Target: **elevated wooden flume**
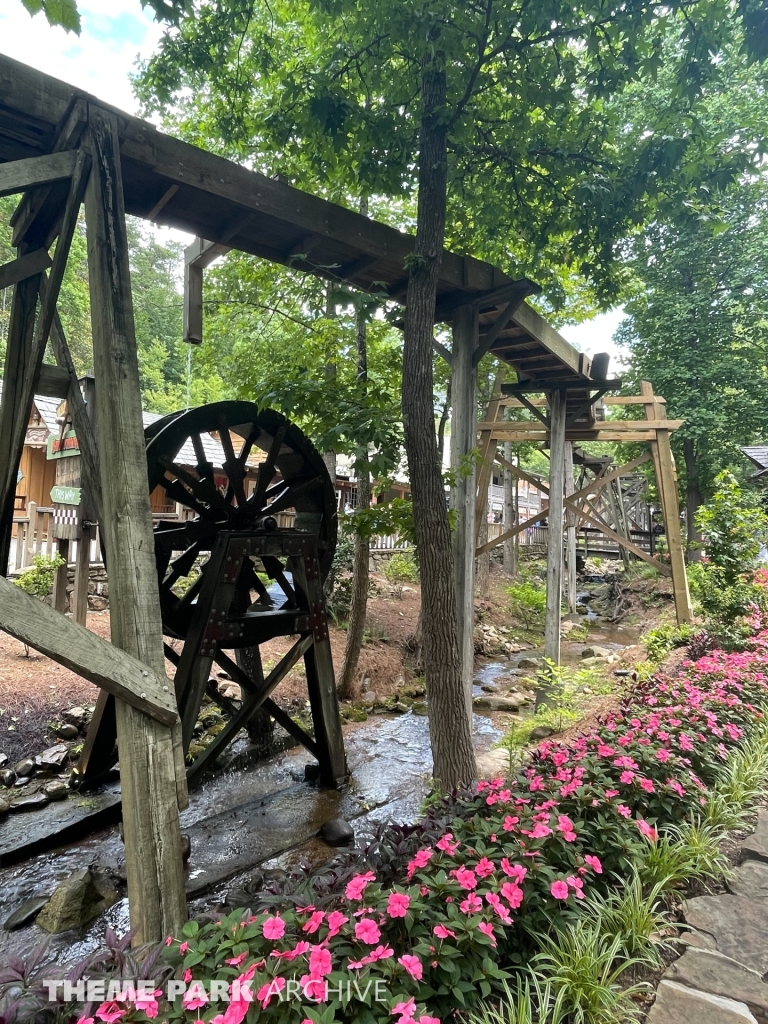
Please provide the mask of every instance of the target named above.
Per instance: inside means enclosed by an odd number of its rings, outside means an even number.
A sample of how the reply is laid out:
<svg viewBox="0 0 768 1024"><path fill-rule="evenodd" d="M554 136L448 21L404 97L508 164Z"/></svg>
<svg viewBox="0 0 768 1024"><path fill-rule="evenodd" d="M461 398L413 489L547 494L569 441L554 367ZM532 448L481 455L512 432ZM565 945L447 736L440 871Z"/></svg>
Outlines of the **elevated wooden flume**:
<svg viewBox="0 0 768 1024"><path fill-rule="evenodd" d="M81 452L83 482L101 529L109 573L112 647L52 610L29 614L29 596L0 581L0 627L102 687L101 707L114 697L131 923L136 944L177 932L186 917L178 811L188 800L183 748L190 727L177 716L165 672L160 593L150 510L125 220L126 213L192 233L198 240L187 250L185 337L192 344L202 339L202 270L213 257L231 248L370 291L385 288L392 302L405 302L412 236L181 142L83 92L0 55L0 195L22 195L11 220L16 258L0 269L0 287L13 287L0 413L0 566L7 567L18 468L35 389L43 378L51 396L65 399ZM452 327L452 349L435 340L436 351L451 363L453 387L452 459L458 467L480 444L480 470L458 476L452 499L458 515L455 543L456 586L468 715L471 711L473 587L478 495L484 495L500 438L537 440L550 445L547 645L557 657L562 579L563 508L587 520L594 516L583 493L562 492L568 441L614 439L649 442L665 515L678 619L690 616L669 434L680 424L667 419L663 403L645 384L641 396L606 401L642 404L644 421L599 421L595 403L613 387L602 367L574 349L524 300L540 289L479 260L447 251L442 254L435 321ZM96 416L85 405L56 305L81 205L85 203L94 359ZM240 547L245 554L292 557L294 578L310 572L297 603L316 601L315 550L284 548L267 534ZM487 351L516 370L518 384L494 395L478 435L476 372ZM345 771L335 734L325 756L326 781L340 781ZM322 618L309 606L287 611L303 614L315 644L322 643ZM195 672L192 653L184 664L185 686L197 693L208 672ZM503 407L529 408L535 418L524 423L499 419ZM199 657L218 657L209 619L198 634L208 645ZM211 586L211 600L233 584L225 567ZM213 554L226 565L229 541L213 539ZM323 648L325 679L332 678L329 649ZM333 720L331 695L317 698ZM57 366L43 363L49 344Z"/></svg>

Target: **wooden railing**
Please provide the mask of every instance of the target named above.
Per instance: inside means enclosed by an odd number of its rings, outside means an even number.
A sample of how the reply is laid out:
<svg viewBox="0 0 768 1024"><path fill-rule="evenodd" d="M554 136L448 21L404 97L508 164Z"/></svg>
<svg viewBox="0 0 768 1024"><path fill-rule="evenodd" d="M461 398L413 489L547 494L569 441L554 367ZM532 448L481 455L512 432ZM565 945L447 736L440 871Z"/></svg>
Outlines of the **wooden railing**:
<svg viewBox="0 0 768 1024"><path fill-rule="evenodd" d="M52 531L53 508L38 507L35 502L30 501L27 505L25 514L14 516L14 530L11 563L14 570L20 570L31 564L35 556L40 554L53 557L56 547Z"/></svg>

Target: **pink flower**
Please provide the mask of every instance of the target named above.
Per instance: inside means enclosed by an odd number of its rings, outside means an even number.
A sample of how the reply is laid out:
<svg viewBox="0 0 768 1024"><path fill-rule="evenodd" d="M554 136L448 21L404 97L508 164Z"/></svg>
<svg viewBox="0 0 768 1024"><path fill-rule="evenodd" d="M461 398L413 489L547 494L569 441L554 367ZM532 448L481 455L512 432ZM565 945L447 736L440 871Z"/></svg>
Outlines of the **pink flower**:
<svg viewBox="0 0 768 1024"><path fill-rule="evenodd" d="M457 934L440 923L433 928L433 932L438 938L443 939L450 937L455 939Z"/></svg>
<svg viewBox="0 0 768 1024"><path fill-rule="evenodd" d="M618 813L624 817L627 818L631 817L631 809L625 805L619 804L617 808Z"/></svg>
<svg viewBox="0 0 768 1024"><path fill-rule="evenodd" d="M396 1004L391 1010L391 1014L401 1016L401 1022L395 1022L395 1024L405 1024L405 1020L413 1020L413 1013L415 1010L415 998L411 997L408 1001Z"/></svg>
<svg viewBox="0 0 768 1024"><path fill-rule="evenodd" d="M427 1015L421 1015L418 1020L418 1024L441 1024L440 1020L439 1018Z"/></svg>
<svg viewBox="0 0 768 1024"><path fill-rule="evenodd" d="M371 871L356 876L347 884L345 892L348 899L355 900L361 899L363 892L369 883L375 881L375 874Z"/></svg>
<svg viewBox="0 0 768 1024"><path fill-rule="evenodd" d="M650 841L655 842L658 837L658 834L656 829L648 824L645 820L639 819L636 823L641 833L649 839Z"/></svg>
<svg viewBox="0 0 768 1024"><path fill-rule="evenodd" d="M326 979L309 974L302 976L299 983L305 998L317 1002L322 1002L326 1001L328 992Z"/></svg>
<svg viewBox="0 0 768 1024"><path fill-rule="evenodd" d="M482 900L474 893L470 893L459 905L460 910L465 914L479 912L482 908Z"/></svg>
<svg viewBox="0 0 768 1024"><path fill-rule="evenodd" d="M317 976L324 976L330 973L332 969L332 958L329 950L318 945L312 947L309 959L309 969L311 974Z"/></svg>
<svg viewBox="0 0 768 1024"><path fill-rule="evenodd" d="M313 912L309 920L303 925L302 930L303 931L309 934L313 934L318 930L326 915L325 911L319 910Z"/></svg>
<svg viewBox="0 0 768 1024"><path fill-rule="evenodd" d="M362 918L355 924L355 934L356 938L370 945L377 943L381 936L380 930L374 921L369 918Z"/></svg>
<svg viewBox="0 0 768 1024"><path fill-rule="evenodd" d="M285 932L285 924L278 914L266 918L262 926L262 933L264 937L270 940L278 940L282 938ZM233 963L236 961L232 960L227 963ZM245 958L245 953L241 955Z"/></svg>
<svg viewBox="0 0 768 1024"><path fill-rule="evenodd" d="M205 992L205 987L202 982L197 981L185 992L182 998L182 1005L185 1010L196 1010L208 1003L208 999ZM137 1004L137 1009L141 1008Z"/></svg>
<svg viewBox="0 0 768 1024"><path fill-rule="evenodd" d="M404 954L398 958L398 963L402 965L412 978L419 981L423 978L423 967L419 956L408 954Z"/></svg>
<svg viewBox="0 0 768 1024"><path fill-rule="evenodd" d="M188 968L184 970L182 975L182 979L185 983L189 983L192 979L192 970ZM243 957L248 954L242 954ZM225 961L228 963L231 961Z"/></svg>
<svg viewBox="0 0 768 1024"><path fill-rule="evenodd" d="M340 931L342 926L349 921L348 917L338 911L332 911L327 917L327 922L329 929L327 938L329 939L335 937Z"/></svg>
<svg viewBox="0 0 768 1024"><path fill-rule="evenodd" d="M112 1024L123 1016L127 1011L125 1007L120 1007L118 1003L113 1000L101 1004L95 1012L95 1017L107 1024Z"/></svg>
<svg viewBox="0 0 768 1024"><path fill-rule="evenodd" d="M665 748L661 748L656 751L656 758L663 763L668 761L672 756L669 750Z"/></svg>
<svg viewBox="0 0 768 1024"><path fill-rule="evenodd" d="M622 784L627 784L631 783L635 776L635 772L629 770L623 771L620 776L620 780Z"/></svg>
<svg viewBox="0 0 768 1024"><path fill-rule="evenodd" d="M651 779L646 778L642 778L639 782L640 787L646 792L651 793L655 792L655 788L654 784Z"/></svg>
<svg viewBox="0 0 768 1024"><path fill-rule="evenodd" d="M477 885L477 879L474 872L464 867L462 867L451 872L455 877L457 881L462 888L466 890L473 890Z"/></svg>
<svg viewBox="0 0 768 1024"><path fill-rule="evenodd" d="M490 938L493 946L495 948L497 944L492 923L480 921L478 924L478 929L484 934Z"/></svg>
<svg viewBox="0 0 768 1024"><path fill-rule="evenodd" d="M551 894L555 899L564 900L568 898L569 894L569 889L568 884L564 881L556 881L551 884L550 889Z"/></svg>
<svg viewBox="0 0 768 1024"><path fill-rule="evenodd" d="M501 888L501 894L507 901L512 909L517 909L523 901L524 895L522 889L516 883L505 882Z"/></svg>
<svg viewBox="0 0 768 1024"><path fill-rule="evenodd" d="M365 959L372 963L380 960L392 958L395 952L390 945L378 945Z"/></svg>
<svg viewBox="0 0 768 1024"><path fill-rule="evenodd" d="M486 857L482 857L474 869L476 875L481 878L485 878L494 872L495 867L492 861Z"/></svg>
<svg viewBox="0 0 768 1024"><path fill-rule="evenodd" d="M389 895L387 907L387 912L391 918L400 918L405 917L409 907L411 898L408 894L394 892Z"/></svg>
<svg viewBox="0 0 768 1024"><path fill-rule="evenodd" d="M185 942L181 943L179 947L179 952L181 955L185 955L189 949L189 943L185 941Z"/></svg>
<svg viewBox="0 0 768 1024"><path fill-rule="evenodd" d="M139 994L134 1001L134 1005L137 1010L143 1011L148 1018L153 1019L157 1017L159 1012L158 999L163 994L161 989L157 989L152 993L146 992ZM203 998L205 994L202 983L198 982L192 985L192 991L197 984L202 990ZM207 1003L207 998L202 1000Z"/></svg>
<svg viewBox="0 0 768 1024"><path fill-rule="evenodd" d="M519 817L508 815L504 819L502 823L502 830L507 832L509 831L513 831L515 826L519 823Z"/></svg>
<svg viewBox="0 0 768 1024"><path fill-rule="evenodd" d="M281 977L275 977L269 982L262 986L256 994L256 999L261 1002L262 1008L266 1008L272 998L285 988L286 984L285 978Z"/></svg>
<svg viewBox="0 0 768 1024"><path fill-rule="evenodd" d="M436 848L452 856L458 848L459 842L452 842L453 838L453 834L449 832L444 835L436 844Z"/></svg>
<svg viewBox="0 0 768 1024"><path fill-rule="evenodd" d="M602 874L602 867L601 862L598 857L587 854L584 858L586 864L589 865L596 874Z"/></svg>
<svg viewBox="0 0 768 1024"><path fill-rule="evenodd" d="M507 857L501 859L501 866L504 873L518 882L522 882L527 874L527 868L521 865L511 864Z"/></svg>

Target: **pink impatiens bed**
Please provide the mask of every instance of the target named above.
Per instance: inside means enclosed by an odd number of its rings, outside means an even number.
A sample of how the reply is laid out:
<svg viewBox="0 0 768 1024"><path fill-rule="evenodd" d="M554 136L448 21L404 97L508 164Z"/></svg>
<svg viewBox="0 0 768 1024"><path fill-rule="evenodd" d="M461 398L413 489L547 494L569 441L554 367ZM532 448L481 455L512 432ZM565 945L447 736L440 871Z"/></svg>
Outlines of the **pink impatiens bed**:
<svg viewBox="0 0 768 1024"><path fill-rule="evenodd" d="M542 744L517 776L480 782L472 791L456 794L431 811L431 822L413 832L401 861L380 873L373 857L362 854L361 867L342 885L303 902L284 894L259 911L241 911L203 923L189 922L180 937L169 937L163 954L187 989L172 1005L158 994L141 1000L119 999L86 1008L80 1024L113 1024L150 1018L232 1024L248 1021L385 1024L433 1024L487 996L537 948L536 937L575 918L584 895L616 886L665 825L685 820L704 805L715 772L759 715L767 695L768 631L759 628L748 651L734 654L714 651L694 663L685 663L679 677L657 678L633 689L618 712L566 745L553 741ZM211 985L215 980L228 999L214 1002ZM446 823L435 833L435 821Z"/></svg>

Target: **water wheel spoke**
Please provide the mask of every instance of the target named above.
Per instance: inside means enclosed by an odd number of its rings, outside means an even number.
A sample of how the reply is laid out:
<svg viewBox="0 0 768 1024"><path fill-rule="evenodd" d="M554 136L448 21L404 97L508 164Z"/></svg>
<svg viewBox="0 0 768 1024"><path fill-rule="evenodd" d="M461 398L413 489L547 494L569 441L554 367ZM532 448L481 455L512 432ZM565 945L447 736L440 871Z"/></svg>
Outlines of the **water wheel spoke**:
<svg viewBox="0 0 768 1024"><path fill-rule="evenodd" d="M200 552L201 545L202 541L197 541L192 544L180 555L170 563L170 576L163 580L164 585L170 580L169 586L172 586L182 577L188 576L191 571Z"/></svg>
<svg viewBox="0 0 768 1024"><path fill-rule="evenodd" d="M273 599L263 582L259 577L252 562L248 561L249 571L248 581L250 585L259 595L259 602L270 607L274 604Z"/></svg>
<svg viewBox="0 0 768 1024"><path fill-rule="evenodd" d="M230 432L227 424L226 417L222 414L219 418L219 436L225 456L223 467L227 476L228 484L225 501L231 502L233 493L239 507L243 507L246 502L244 487L245 467L235 453Z"/></svg>
<svg viewBox="0 0 768 1024"><path fill-rule="evenodd" d="M297 607L297 603L295 591L289 582L278 559L273 556L262 556L262 562L269 576L277 582L288 600L286 607L294 608Z"/></svg>
<svg viewBox="0 0 768 1024"><path fill-rule="evenodd" d="M213 475L213 466L208 458L204 448L201 435L198 433L190 433L190 439L194 449L197 462L197 468L201 478L207 478Z"/></svg>
<svg viewBox="0 0 768 1024"><path fill-rule="evenodd" d="M273 502L267 506L266 510L270 515L274 515L291 507L295 507L297 499L304 497L310 490L319 486L322 484L322 477L318 476L314 478L300 483L292 482L289 485L287 491Z"/></svg>
<svg viewBox="0 0 768 1024"><path fill-rule="evenodd" d="M160 456L158 460L161 466L169 472L173 473L182 484L190 490L198 502L214 506L229 518L232 510L218 491L212 479L200 480L183 467L179 466L172 460L164 456Z"/></svg>
<svg viewBox="0 0 768 1024"><path fill-rule="evenodd" d="M265 460L259 468L257 486L250 500L253 506L261 510L265 499L265 494L270 483L275 476L277 460L286 434L286 429L282 426L274 436Z"/></svg>

